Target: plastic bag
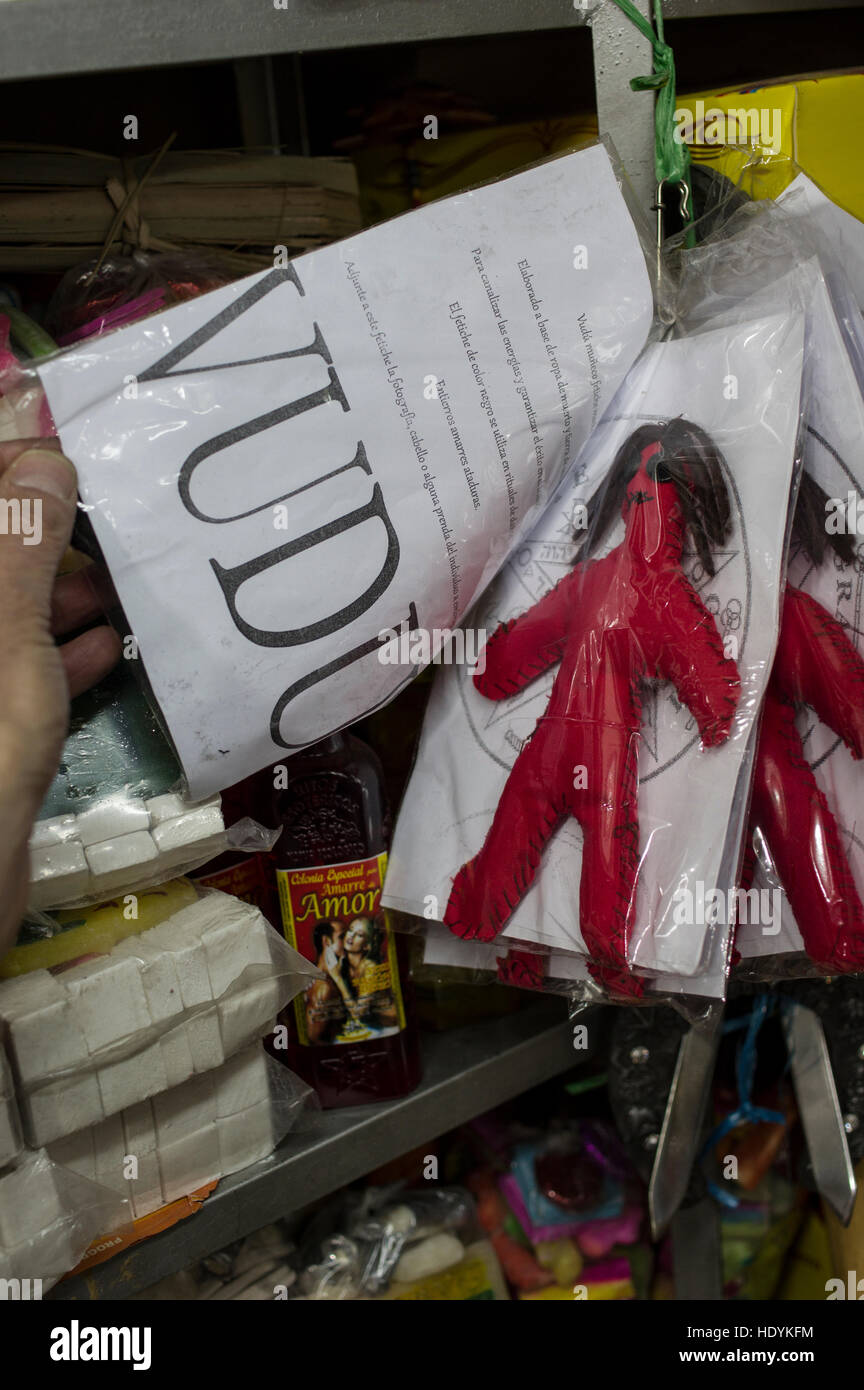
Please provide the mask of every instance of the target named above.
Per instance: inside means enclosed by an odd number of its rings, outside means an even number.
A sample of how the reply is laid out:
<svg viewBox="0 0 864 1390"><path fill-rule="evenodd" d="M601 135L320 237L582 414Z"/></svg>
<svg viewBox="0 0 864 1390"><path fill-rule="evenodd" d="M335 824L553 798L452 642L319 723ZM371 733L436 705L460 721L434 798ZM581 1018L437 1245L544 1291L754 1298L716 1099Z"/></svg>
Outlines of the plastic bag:
<svg viewBox="0 0 864 1390"><path fill-rule="evenodd" d="M643 249L607 149L598 145L425 208L46 359L38 367L64 447L78 468L82 495L194 799L203 798L385 704L414 676L415 662L381 657L389 636L403 630L420 638L419 664L437 658L455 624L530 529L646 338L651 323L651 286Z"/></svg>
<svg viewBox="0 0 864 1390"><path fill-rule="evenodd" d="M527 758L521 810L513 803L497 820L504 839L488 857L490 883L497 883L503 930L494 944L478 944L497 933L482 905L465 904L466 940L446 939L440 928L429 933L426 960L491 965L513 947L522 980L504 963L509 982L542 985L548 977L586 984L590 978L578 902L603 916L594 929L594 952L618 935L614 987L722 998L730 940L729 898L735 892L758 714L776 642L790 489L795 476L803 347L803 317L793 310L649 347L580 457L578 473L472 616L478 628L504 628L513 699L485 699L475 685L507 693L497 664L472 683L464 672L444 672L433 690L415 768L396 826L383 902L404 912L443 920L456 871L481 848L517 757ZM609 706L591 711L584 698L588 680L599 680L602 630L610 644L630 640L621 617L633 588L592 595L572 567L585 533L593 560L588 506L615 528L598 537L609 555L622 540L620 509L641 508L655 484L650 477L627 498L632 458L622 449L638 430L682 417L701 427L723 458L706 479L707 444L694 443L695 475L717 486L687 508L688 536L669 583L702 596L676 610L658 591L656 619L679 639L664 659L664 675L691 657L698 665L678 669L679 685L645 689L641 722L630 704L632 680L655 674L655 656L637 644L628 657L631 675L609 678ZM561 650L561 628L543 627L544 614L571 588L573 631L586 636L588 665L559 680L551 722L545 716ZM583 794L600 818L616 808L599 832L600 859L584 878L583 833L575 817ZM704 710L699 662L736 667L741 689L719 691L716 710ZM709 729L723 708L727 738L705 748L685 696ZM523 651L515 622L527 609L539 622ZM541 753L538 720L545 722L550 764L531 768ZM705 526L712 507L730 519L727 533ZM609 870L613 855L627 847L627 875ZM633 785L638 747L638 803Z"/></svg>
<svg viewBox="0 0 864 1390"><path fill-rule="evenodd" d="M156 252L137 249L128 255L113 255L100 262L91 260L78 264L66 272L53 294L45 314L45 329L61 347L95 337L229 283L235 276L216 256L197 252Z"/></svg>
<svg viewBox="0 0 864 1390"><path fill-rule="evenodd" d="M132 894L188 872L223 852L229 846L218 796L196 804L176 792L147 798L119 795L101 798L77 815L69 814L37 820L30 839L30 873L29 907L35 911L101 902L118 894Z"/></svg>
<svg viewBox="0 0 864 1390"><path fill-rule="evenodd" d="M47 1152L55 1162L128 1198L136 1220L154 1211L268 1156L298 1122L304 1110L317 1103L311 1088L266 1054L258 1041L246 1047L222 1065L51 1144Z"/></svg>
<svg viewBox="0 0 864 1390"><path fill-rule="evenodd" d="M426 1193L373 1188L338 1199L337 1208L343 1208L327 1235L319 1238L316 1222L300 1251L301 1263L298 1291L309 1300L341 1300L378 1296L395 1283L407 1284L458 1264L466 1254L463 1241L474 1215L474 1201L464 1189L442 1187Z"/></svg>
<svg viewBox="0 0 864 1390"><path fill-rule="evenodd" d="M26 1291L19 1287L16 1297L37 1298L77 1263L94 1237L106 1229L114 1229L129 1223L129 1202L100 1184L81 1177L53 1163L43 1150L26 1156L19 1165L0 1176L0 1275L4 1280L31 1281Z"/></svg>
<svg viewBox="0 0 864 1390"><path fill-rule="evenodd" d="M218 1065L267 1032L280 1010L320 972L279 937L256 907L210 890L157 926L121 941L106 953L48 971L41 969L0 982L0 1031L13 1071L25 1133L31 1146L40 1146L90 1125Z"/></svg>
<svg viewBox="0 0 864 1390"><path fill-rule="evenodd" d="M860 759L864 748L864 667L858 614L862 549L858 517L864 495L864 472L858 463L864 419L860 357L860 315L845 309L853 297L836 257L842 246L825 244L825 200L817 201L811 217L792 189L780 208L766 207L730 229L731 239L698 255L700 277L707 258L714 258L713 303L728 315L727 299L741 282L740 267L750 285L753 264L773 265L780 294L801 294L807 314L806 401L803 442L804 475L788 569L789 588L771 700L766 709L757 765L751 833L753 843L745 887L748 894L780 903L769 925L740 924L735 942L744 958L760 958L759 976L858 971L864 966L864 858L855 832L862 792ZM833 269L824 274L812 252L815 246ZM764 300L764 291L741 308L745 313ZM790 700L795 707L794 724L788 722Z"/></svg>

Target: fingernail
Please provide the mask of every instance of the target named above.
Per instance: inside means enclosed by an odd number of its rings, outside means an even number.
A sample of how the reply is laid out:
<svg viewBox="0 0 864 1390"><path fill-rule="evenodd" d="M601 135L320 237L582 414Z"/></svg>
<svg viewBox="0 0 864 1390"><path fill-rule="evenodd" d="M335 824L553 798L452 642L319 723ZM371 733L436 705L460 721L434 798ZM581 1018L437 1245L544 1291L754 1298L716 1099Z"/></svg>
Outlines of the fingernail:
<svg viewBox="0 0 864 1390"><path fill-rule="evenodd" d="M77 490L77 476L73 465L60 453L45 450L33 449L24 452L11 467L7 476L16 487L42 492L65 501L74 497Z"/></svg>

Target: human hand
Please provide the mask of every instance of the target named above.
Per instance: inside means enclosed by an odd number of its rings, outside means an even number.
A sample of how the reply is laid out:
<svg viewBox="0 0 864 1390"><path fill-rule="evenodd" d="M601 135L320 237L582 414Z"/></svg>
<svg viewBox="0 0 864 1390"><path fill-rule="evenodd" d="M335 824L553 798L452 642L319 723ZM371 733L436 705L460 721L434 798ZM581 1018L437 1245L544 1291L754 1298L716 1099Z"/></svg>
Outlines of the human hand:
<svg viewBox="0 0 864 1390"><path fill-rule="evenodd" d="M31 439L0 443L0 795L0 958L13 944L26 904L29 876L28 841L36 815L57 768L68 725L70 699L107 675L121 653L120 637L106 626L94 627L58 647L55 640L99 616L103 608L86 570L56 578L57 568L68 545L75 517L77 482L74 466L61 454L57 440Z"/></svg>

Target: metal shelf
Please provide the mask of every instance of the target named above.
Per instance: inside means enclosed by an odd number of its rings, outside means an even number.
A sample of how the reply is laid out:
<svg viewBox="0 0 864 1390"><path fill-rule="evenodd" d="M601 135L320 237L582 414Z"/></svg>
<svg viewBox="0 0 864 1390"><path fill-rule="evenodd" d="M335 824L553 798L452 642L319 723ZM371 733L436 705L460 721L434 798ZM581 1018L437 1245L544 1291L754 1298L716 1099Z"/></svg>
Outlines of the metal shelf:
<svg viewBox="0 0 864 1390"><path fill-rule="evenodd" d="M0 0L0 78L43 76L309 52L524 31L579 27L587 16L567 0L422 0L285 0L285 8L276 9L271 0L150 0L144 5L139 0Z"/></svg>
<svg viewBox="0 0 864 1390"><path fill-rule="evenodd" d="M224 1180L194 1216L81 1275L57 1285L48 1297L66 1300L123 1299L257 1229L361 1177L374 1168L430 1140L539 1083L591 1058L594 1049L574 1053L564 1000L545 997L508 1017L424 1038L424 1079L417 1090L400 1101L343 1111L318 1112L309 1116L301 1133L290 1134L270 1158Z"/></svg>
<svg viewBox="0 0 864 1390"><path fill-rule="evenodd" d="M289 0L278 10L271 0L119 0L0 0L0 80L229 60L271 55L576 27L586 23L587 13L569 0L432 0ZM664 7L668 18L691 18L857 6L862 0L836 0L829 6L811 4L811 0L669 0ZM618 25L627 23L615 12Z"/></svg>

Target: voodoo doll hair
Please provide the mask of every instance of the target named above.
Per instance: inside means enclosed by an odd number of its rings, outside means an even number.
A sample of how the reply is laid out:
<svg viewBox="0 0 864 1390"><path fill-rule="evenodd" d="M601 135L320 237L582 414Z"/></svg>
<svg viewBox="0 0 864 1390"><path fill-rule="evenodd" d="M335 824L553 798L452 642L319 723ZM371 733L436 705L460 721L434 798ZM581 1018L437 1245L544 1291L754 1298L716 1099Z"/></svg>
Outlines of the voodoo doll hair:
<svg viewBox="0 0 864 1390"><path fill-rule="evenodd" d="M576 558L580 560L601 544L610 527L620 518L622 504L628 485L639 468L642 452L652 444L660 442L662 452L649 461L648 472L660 482L671 482L675 485L685 525L691 536L703 568L712 577L716 571L710 547L720 545L728 537L731 527L731 512L724 470L727 466L721 452L706 431L681 416L664 423L653 423L640 426L628 437L617 453L605 482L588 504L588 534Z"/></svg>
<svg viewBox="0 0 864 1390"><path fill-rule="evenodd" d="M848 532L833 534L827 532L825 523L828 495L806 471L802 471L797 501L792 523L792 542L803 549L815 565L821 565L825 556L826 547L830 546L842 562L851 565L855 559L854 535Z"/></svg>

